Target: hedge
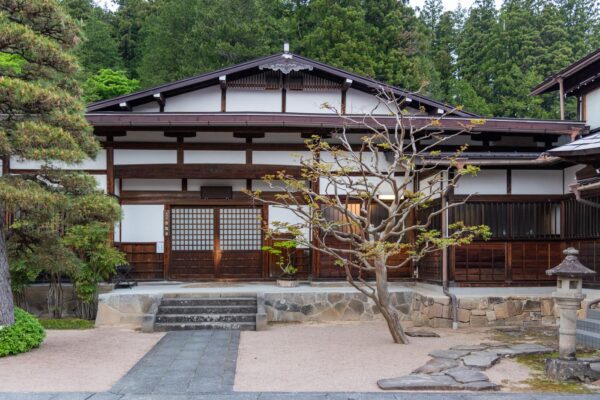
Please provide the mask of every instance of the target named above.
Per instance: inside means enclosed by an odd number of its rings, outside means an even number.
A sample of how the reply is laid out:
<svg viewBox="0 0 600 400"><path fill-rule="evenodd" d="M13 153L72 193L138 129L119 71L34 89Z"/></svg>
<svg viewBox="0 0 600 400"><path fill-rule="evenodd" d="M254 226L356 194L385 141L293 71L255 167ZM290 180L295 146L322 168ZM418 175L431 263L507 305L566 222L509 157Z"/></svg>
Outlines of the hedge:
<svg viewBox="0 0 600 400"><path fill-rule="evenodd" d="M44 329L38 320L32 315L19 308L15 308L14 313L15 317L15 321L14 325L4 327L0 329L0 357L22 353L37 347L42 343L45 337L45 333Z"/></svg>

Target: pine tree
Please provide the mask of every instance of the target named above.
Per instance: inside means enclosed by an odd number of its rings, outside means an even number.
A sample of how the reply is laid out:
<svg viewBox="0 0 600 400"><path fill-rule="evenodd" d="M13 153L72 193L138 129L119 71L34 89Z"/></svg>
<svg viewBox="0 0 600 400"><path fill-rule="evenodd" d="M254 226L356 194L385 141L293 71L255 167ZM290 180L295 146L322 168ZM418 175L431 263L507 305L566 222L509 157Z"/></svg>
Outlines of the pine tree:
<svg viewBox="0 0 600 400"><path fill-rule="evenodd" d="M73 163L96 155L99 147L84 117L80 96L74 77L79 69L74 58L69 52L78 44L78 27L55 1L43 0L0 0L0 53L20 59L20 68L3 68L0 77L0 113L5 116L0 122L0 149L5 164L11 159L37 160L48 166L27 175L5 175L0 178L0 215L12 214L10 225L1 217L0 224L0 326L14 323L13 304L9 274L9 250L7 240L11 243L11 252L24 243L21 239L34 241L29 249L35 248L34 255L47 261L47 268L59 267L62 261L73 257L52 257L59 253L67 256L66 247L60 245L60 236L66 226L96 221L113 221L119 216L118 206L112 199L96 191L94 179L82 173L61 171L51 167L52 163L60 162Z"/></svg>

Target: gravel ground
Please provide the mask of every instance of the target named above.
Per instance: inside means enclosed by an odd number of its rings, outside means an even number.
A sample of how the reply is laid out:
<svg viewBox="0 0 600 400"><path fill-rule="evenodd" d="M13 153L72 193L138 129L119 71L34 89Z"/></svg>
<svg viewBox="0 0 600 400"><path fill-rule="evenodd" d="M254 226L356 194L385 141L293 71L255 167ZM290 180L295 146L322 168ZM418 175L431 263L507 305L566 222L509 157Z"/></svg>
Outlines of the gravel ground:
<svg viewBox="0 0 600 400"><path fill-rule="evenodd" d="M108 390L143 356L150 350L163 335L162 333L145 334L129 330L113 328L98 328L87 330L47 330L47 337L41 347L28 353L0 359L0 392L91 392Z"/></svg>
<svg viewBox="0 0 600 400"><path fill-rule="evenodd" d="M332 391L379 391L376 382L382 378L398 377L409 373L429 360L428 353L433 350L444 349L461 344L477 344L487 339L483 330L463 329L456 331L449 329L434 329L442 338L412 338L409 345L394 345L383 321L371 322L326 324L273 325L269 330L257 332L242 332L238 355L237 368L234 391Z"/></svg>

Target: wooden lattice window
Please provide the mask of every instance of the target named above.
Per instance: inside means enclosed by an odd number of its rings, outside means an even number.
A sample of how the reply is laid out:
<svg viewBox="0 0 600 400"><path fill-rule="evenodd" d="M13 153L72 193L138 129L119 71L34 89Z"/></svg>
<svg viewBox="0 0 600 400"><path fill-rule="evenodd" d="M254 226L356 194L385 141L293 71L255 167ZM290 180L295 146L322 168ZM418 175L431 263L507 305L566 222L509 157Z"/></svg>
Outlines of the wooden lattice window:
<svg viewBox="0 0 600 400"><path fill-rule="evenodd" d="M171 232L172 250L177 251L210 251L214 250L214 212L212 209L200 208L177 208L172 210L171 219Z"/></svg>
<svg viewBox="0 0 600 400"><path fill-rule="evenodd" d="M224 208L219 210L220 249L224 251L233 250L261 250L262 242L261 215L261 210L258 208Z"/></svg>

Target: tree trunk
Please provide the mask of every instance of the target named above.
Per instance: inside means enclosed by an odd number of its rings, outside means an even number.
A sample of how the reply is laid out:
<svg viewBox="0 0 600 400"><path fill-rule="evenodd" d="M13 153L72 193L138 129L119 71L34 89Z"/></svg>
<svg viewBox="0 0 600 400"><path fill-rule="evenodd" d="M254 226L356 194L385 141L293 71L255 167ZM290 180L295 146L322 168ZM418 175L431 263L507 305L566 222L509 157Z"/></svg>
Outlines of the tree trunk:
<svg viewBox="0 0 600 400"><path fill-rule="evenodd" d="M63 301L63 292L61 278L60 273L50 273L49 278L49 288L47 301L48 303L48 312L51 317L60 319L62 316L64 302Z"/></svg>
<svg viewBox="0 0 600 400"><path fill-rule="evenodd" d="M3 223L0 223L0 326L10 325L14 324L14 307L12 289L11 291L9 264L5 237L3 227ZM4 218L3 213L0 218Z"/></svg>
<svg viewBox="0 0 600 400"><path fill-rule="evenodd" d="M388 287L387 268L384 261L380 260L375 263L377 297L376 302L382 315L386 321L391 335L395 343L404 344L408 344L409 340L404 331L401 324L399 315L397 310L390 304Z"/></svg>

